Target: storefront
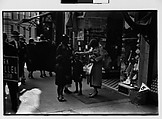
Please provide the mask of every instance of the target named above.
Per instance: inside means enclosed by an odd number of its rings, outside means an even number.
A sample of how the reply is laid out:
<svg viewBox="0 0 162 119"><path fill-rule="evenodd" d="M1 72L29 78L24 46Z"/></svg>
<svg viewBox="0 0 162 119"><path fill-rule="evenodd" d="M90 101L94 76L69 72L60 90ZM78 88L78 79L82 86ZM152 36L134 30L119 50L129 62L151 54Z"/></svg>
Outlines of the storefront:
<svg viewBox="0 0 162 119"><path fill-rule="evenodd" d="M127 85L128 91L131 89L139 88L143 83L149 87L150 91L149 95L151 95L154 103L158 103L158 93L157 62L157 11L127 11L129 12L121 11L116 11L106 12L98 11L94 12L88 11L90 12L82 12L79 17L75 16L71 23L76 23L71 25L71 29L73 36L73 45L76 50L83 51L88 49L87 45L92 38L101 39L106 39L106 49L109 53L110 57L111 57L113 62L111 64L111 70L107 71L109 76L111 71L118 71L115 75L120 81L121 86ZM120 91L123 93L125 92Z"/></svg>
<svg viewBox="0 0 162 119"><path fill-rule="evenodd" d="M130 26L127 33L125 31L127 37L123 37L123 50L122 54L123 58L121 63L121 86L125 87L122 84L124 84L128 85L133 88L140 88L142 84L144 84L150 89L146 97L147 98L146 102L151 103L158 104L158 81L157 60L157 11L138 11L140 12L123 13L124 18L126 22ZM130 45L125 45L128 44Z"/></svg>

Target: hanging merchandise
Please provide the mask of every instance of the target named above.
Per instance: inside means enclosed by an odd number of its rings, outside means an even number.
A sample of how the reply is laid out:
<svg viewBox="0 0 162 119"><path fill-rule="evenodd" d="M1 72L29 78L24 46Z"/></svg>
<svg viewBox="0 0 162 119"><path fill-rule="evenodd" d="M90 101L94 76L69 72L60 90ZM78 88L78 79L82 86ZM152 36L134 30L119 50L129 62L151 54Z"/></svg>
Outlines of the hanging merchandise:
<svg viewBox="0 0 162 119"><path fill-rule="evenodd" d="M137 79L137 74L135 74L132 79L135 80Z"/></svg>
<svg viewBox="0 0 162 119"><path fill-rule="evenodd" d="M137 92L140 92L149 90L151 89L147 86L145 85L147 84L142 83L142 84L139 91Z"/></svg>
<svg viewBox="0 0 162 119"><path fill-rule="evenodd" d="M128 84L128 86L131 82L131 80L129 76L125 81L123 81L124 84Z"/></svg>

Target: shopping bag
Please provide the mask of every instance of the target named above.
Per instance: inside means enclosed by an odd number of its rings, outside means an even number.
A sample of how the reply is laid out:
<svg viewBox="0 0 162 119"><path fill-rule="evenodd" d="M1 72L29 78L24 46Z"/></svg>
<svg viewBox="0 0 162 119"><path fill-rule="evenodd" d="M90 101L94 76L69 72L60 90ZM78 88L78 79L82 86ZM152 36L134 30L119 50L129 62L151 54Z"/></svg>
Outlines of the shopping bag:
<svg viewBox="0 0 162 119"><path fill-rule="evenodd" d="M86 73L86 75L90 75L91 74L92 66L93 68L93 63L90 63L88 64L83 67L83 71L87 72Z"/></svg>

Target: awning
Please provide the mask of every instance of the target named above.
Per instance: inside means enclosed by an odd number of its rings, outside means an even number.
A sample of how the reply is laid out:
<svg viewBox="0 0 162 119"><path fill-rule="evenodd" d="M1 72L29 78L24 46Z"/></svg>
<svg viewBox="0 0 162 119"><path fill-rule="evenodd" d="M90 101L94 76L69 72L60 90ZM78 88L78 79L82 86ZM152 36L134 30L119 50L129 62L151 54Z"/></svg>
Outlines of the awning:
<svg viewBox="0 0 162 119"><path fill-rule="evenodd" d="M51 13L52 12L48 12L44 13L40 14L41 15L34 16L28 19L23 19L18 23L20 24L24 23L29 22L34 19L39 19L39 18L47 15Z"/></svg>
<svg viewBox="0 0 162 119"><path fill-rule="evenodd" d="M38 19L51 13L52 12L46 12L39 15L35 16L34 16L30 18L26 19L22 19L22 20L14 24L16 25L24 28L27 30L29 30L29 28L34 26L35 28L37 25L37 24L35 20L36 19ZM24 26L25 26L26 27L24 27Z"/></svg>

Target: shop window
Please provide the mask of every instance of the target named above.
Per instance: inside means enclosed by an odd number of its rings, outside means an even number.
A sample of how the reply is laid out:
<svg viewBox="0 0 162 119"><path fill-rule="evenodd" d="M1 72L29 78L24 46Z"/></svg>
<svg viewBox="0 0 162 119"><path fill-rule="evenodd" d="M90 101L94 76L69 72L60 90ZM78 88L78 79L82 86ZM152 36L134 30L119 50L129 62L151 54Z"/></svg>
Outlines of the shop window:
<svg viewBox="0 0 162 119"><path fill-rule="evenodd" d="M7 18L11 19L11 15L12 17L11 12L3 12L3 18Z"/></svg>
<svg viewBox="0 0 162 119"><path fill-rule="evenodd" d="M22 19L26 18L25 17L25 12L22 12L22 17L23 15Z"/></svg>
<svg viewBox="0 0 162 119"><path fill-rule="evenodd" d="M29 39L31 36L31 27L29 27Z"/></svg>
<svg viewBox="0 0 162 119"><path fill-rule="evenodd" d="M15 31L14 30L14 26L12 24L11 26L11 32Z"/></svg>
<svg viewBox="0 0 162 119"><path fill-rule="evenodd" d="M17 19L20 20L20 12L17 12Z"/></svg>
<svg viewBox="0 0 162 119"><path fill-rule="evenodd" d="M23 30L24 34L23 32L25 38L26 36L26 28L24 26Z"/></svg>
<svg viewBox="0 0 162 119"><path fill-rule="evenodd" d="M11 19L14 19L14 12L12 12L11 15Z"/></svg>

